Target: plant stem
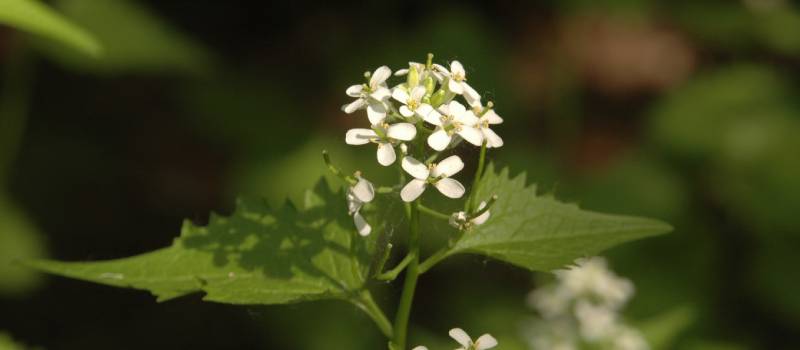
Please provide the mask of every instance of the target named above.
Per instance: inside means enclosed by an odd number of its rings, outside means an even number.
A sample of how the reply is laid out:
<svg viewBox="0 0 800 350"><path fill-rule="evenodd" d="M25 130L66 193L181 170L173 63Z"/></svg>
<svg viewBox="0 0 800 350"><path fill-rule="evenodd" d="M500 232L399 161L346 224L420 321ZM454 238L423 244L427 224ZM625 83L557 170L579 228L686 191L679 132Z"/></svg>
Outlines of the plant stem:
<svg viewBox="0 0 800 350"><path fill-rule="evenodd" d="M435 265L442 260L447 257L450 250L450 245L442 248L430 256L421 263L420 264L418 269L420 274L424 273Z"/></svg>
<svg viewBox="0 0 800 350"><path fill-rule="evenodd" d="M445 220L449 220L450 216L448 215L435 210L427 207L420 204L419 207L420 212L427 214L433 217Z"/></svg>
<svg viewBox="0 0 800 350"><path fill-rule="evenodd" d="M470 190L470 195L468 199L465 204L465 212L469 213L474 211L475 207L475 199L477 195L477 191L483 171L485 163L485 159L487 146L487 142L484 140L481 147L480 155L479 160L478 167L475 174L473 184Z"/></svg>
<svg viewBox="0 0 800 350"><path fill-rule="evenodd" d="M384 272L375 277L380 280L389 281L396 279L397 275L410 263L413 258L411 255L407 255L400 263L389 271Z"/></svg>
<svg viewBox="0 0 800 350"><path fill-rule="evenodd" d="M411 259L406 269L406 274L403 288L395 319L392 343L394 349L405 349L406 347L408 324L417 281L419 274L419 254L420 236L419 213L419 198L411 204L409 219L410 224L409 247L409 255Z"/></svg>
<svg viewBox="0 0 800 350"><path fill-rule="evenodd" d="M359 296L358 300L355 304L360 308L365 311L376 324L385 336L391 338L393 330L391 323L380 308L374 301L369 291L364 289Z"/></svg>

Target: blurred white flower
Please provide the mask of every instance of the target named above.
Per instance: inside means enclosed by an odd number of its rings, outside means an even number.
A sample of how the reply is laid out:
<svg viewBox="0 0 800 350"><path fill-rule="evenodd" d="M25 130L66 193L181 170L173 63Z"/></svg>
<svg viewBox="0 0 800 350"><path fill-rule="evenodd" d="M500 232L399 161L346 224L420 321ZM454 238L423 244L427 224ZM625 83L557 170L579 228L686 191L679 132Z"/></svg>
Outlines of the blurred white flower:
<svg viewBox="0 0 800 350"><path fill-rule="evenodd" d="M347 88L346 92L349 96L358 98L349 104L343 106L342 110L346 113L350 114L361 109L366 108L369 121L374 125L381 123L386 118L387 108L385 104L391 93L386 84L386 80L391 76L391 70L386 66L381 66L372 73L368 84L357 85L353 85Z"/></svg>
<svg viewBox="0 0 800 350"><path fill-rule="evenodd" d="M584 295L596 298L606 306L613 309L617 309L623 305L633 294L634 290L632 283L628 280L617 276L611 271L607 267L605 259L597 257L590 258L578 259L575 267L569 269L559 270L554 272L565 288L571 293L576 296Z"/></svg>
<svg viewBox="0 0 800 350"><path fill-rule="evenodd" d="M475 127L479 120L471 110L467 110L462 104L456 101L451 101L450 103L439 107L439 113L433 113L423 116L425 121L436 126L435 130L427 139L428 145L435 150L440 151L444 150L450 143L454 134L457 134L470 143L477 146L481 146L483 141L483 134Z"/></svg>
<svg viewBox="0 0 800 350"><path fill-rule="evenodd" d="M449 331L450 338L452 338L462 346L455 350L484 350L493 348L498 345L498 341L489 334L482 334L474 343L465 331L459 328L454 328Z"/></svg>
<svg viewBox="0 0 800 350"><path fill-rule="evenodd" d="M630 327L621 326L614 338L613 345L613 349L618 350L649 350L650 348L646 341L640 332Z"/></svg>
<svg viewBox="0 0 800 350"><path fill-rule="evenodd" d="M480 95L467 82L466 73L463 67L459 61L451 62L449 70L443 66L436 64L433 65L435 69L447 79L447 87L449 91L458 95L463 95L465 99L470 106L480 105Z"/></svg>
<svg viewBox="0 0 800 350"><path fill-rule="evenodd" d="M417 346L412 349L413 350L427 350L429 349L425 346Z"/></svg>
<svg viewBox="0 0 800 350"><path fill-rule="evenodd" d="M428 166L421 162L410 156L404 157L401 164L403 169L414 178L401 190L401 197L403 201L408 202L413 201L421 195L429 183L433 184L442 194L450 198L459 198L464 195L465 190L464 186L456 180L449 177L463 170L464 164L459 156L453 155L436 164L432 164Z"/></svg>
<svg viewBox="0 0 800 350"><path fill-rule="evenodd" d="M456 212L451 215L449 220L449 224L454 227L458 229L464 230L470 227L480 225L484 223L489 219L490 215L490 211L488 210L478 216L470 219L469 219L467 214L463 211ZM483 200L479 205L477 211L481 210L485 207L487 203Z"/></svg>
<svg viewBox="0 0 800 350"><path fill-rule="evenodd" d="M363 145L371 142L377 144L377 159L380 165L387 166L393 164L396 159L396 154L394 148L394 144L400 141L408 141L413 140L416 135L416 128L413 124L407 123L398 123L390 125L386 123L374 124L372 129L360 128L356 128L348 130L345 138L346 143L352 145Z"/></svg>
<svg viewBox="0 0 800 350"><path fill-rule="evenodd" d="M591 341L597 341L611 336L616 329L617 325L617 315L615 311L601 306L595 305L587 300L579 300L575 306L575 316L578 321L580 334L582 338Z"/></svg>
<svg viewBox="0 0 800 350"><path fill-rule="evenodd" d="M359 234L362 236L368 236L371 232L371 227L360 213L360 210L364 204L373 201L375 194L373 184L359 175L356 175L358 182L353 186L349 187L347 194L347 202L349 215L353 216L355 225Z"/></svg>

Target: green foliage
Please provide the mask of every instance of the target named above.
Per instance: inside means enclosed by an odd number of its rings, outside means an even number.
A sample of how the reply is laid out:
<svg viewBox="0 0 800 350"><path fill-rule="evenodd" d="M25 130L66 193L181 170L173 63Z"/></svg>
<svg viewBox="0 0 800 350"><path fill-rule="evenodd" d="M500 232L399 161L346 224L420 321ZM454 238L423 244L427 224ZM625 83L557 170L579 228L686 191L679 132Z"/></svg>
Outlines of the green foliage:
<svg viewBox="0 0 800 350"><path fill-rule="evenodd" d="M537 195L535 186L526 186L526 179L524 174L511 179L507 168L497 174L491 165L487 170L476 192L477 197L482 200L496 194L499 198L491 209L492 215L488 222L467 232L450 253L474 253L486 255L530 270L549 271L563 266L580 257L594 255L601 251L628 241L665 233L672 229L669 225L656 220L634 217L603 214L581 210L576 205L561 203L551 197Z"/></svg>
<svg viewBox="0 0 800 350"><path fill-rule="evenodd" d="M674 349L678 336L690 326L695 317L693 310L687 307L680 307L654 317L639 324L639 328L644 334L652 350L659 350Z"/></svg>
<svg viewBox="0 0 800 350"><path fill-rule="evenodd" d="M103 58L94 62L90 62L62 50L45 45L41 47L52 58L70 68L99 73L138 72L203 73L210 68L210 55L197 44L177 31L146 8L134 1L124 0L61 0L56 2L57 7L69 18L94 33L104 49Z"/></svg>
<svg viewBox="0 0 800 350"><path fill-rule="evenodd" d="M355 233L352 220L348 215L343 194L331 191L323 180L306 196L305 209L298 211L289 203L279 210L271 210L262 200L238 200L237 210L229 217L211 216L209 226L201 227L187 222L171 247L128 258L101 262L73 262L39 261L29 262L31 266L51 273L108 285L149 290L162 301L201 291L206 293L204 300L235 304L277 304L329 298L355 300L356 294L363 287L367 278L372 241L361 238Z"/></svg>
<svg viewBox="0 0 800 350"><path fill-rule="evenodd" d="M36 34L69 46L83 53L92 56L99 56L103 50L100 44L91 34L80 27L72 23L61 15L37 0L0 0L0 22L30 33Z"/></svg>
<svg viewBox="0 0 800 350"><path fill-rule="evenodd" d="M0 192L0 295L18 295L25 292L38 285L41 277L34 271L18 266L15 262L19 260L38 259L44 257L44 247L43 240L39 232L22 211L10 202Z"/></svg>
<svg viewBox="0 0 800 350"><path fill-rule="evenodd" d="M10 335L4 332L0 332L0 350L22 350L27 348L21 344L16 342Z"/></svg>

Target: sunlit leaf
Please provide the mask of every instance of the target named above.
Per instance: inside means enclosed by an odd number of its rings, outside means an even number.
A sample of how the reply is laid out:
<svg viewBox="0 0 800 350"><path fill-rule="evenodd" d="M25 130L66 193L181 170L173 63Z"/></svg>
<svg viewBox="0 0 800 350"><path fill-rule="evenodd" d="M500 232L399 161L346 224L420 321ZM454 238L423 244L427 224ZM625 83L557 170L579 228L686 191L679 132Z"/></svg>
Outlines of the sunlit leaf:
<svg viewBox="0 0 800 350"><path fill-rule="evenodd" d="M0 22L30 33L36 34L69 46L91 56L98 56L102 51L101 46L93 36L82 28L74 24L38 0L0 0Z"/></svg>
<svg viewBox="0 0 800 350"><path fill-rule="evenodd" d="M70 68L102 73L167 71L173 73L202 73L208 70L210 65L210 55L196 43L181 33L136 1L128 0L58 0L55 5L71 20L93 32L104 49L103 58L94 62L88 62L57 48L46 46L40 47L52 58Z"/></svg>
<svg viewBox="0 0 800 350"><path fill-rule="evenodd" d="M489 256L531 270L548 271L561 267L580 257L593 255L619 244L641 238L665 233L671 230L670 226L660 221L644 218L604 214L582 210L575 205L562 203L551 197L537 195L535 186L527 186L524 174L511 179L507 168L498 173L490 166L486 172L477 193L479 199L485 199L497 194L498 199L491 210L492 216L486 223L468 231L456 245L451 253L475 253Z"/></svg>
<svg viewBox="0 0 800 350"><path fill-rule="evenodd" d="M149 290L162 301L197 292L205 292L204 300L235 304L276 304L321 299L348 299L362 288L367 278L372 241L358 236L348 215L343 195L331 191L323 180L307 196L305 208L297 211L290 203L278 210L272 210L261 200L239 200L235 212L229 217L213 215L207 227L185 223L181 235L170 247L128 258L97 262L33 261L30 266L55 274L115 286Z"/></svg>

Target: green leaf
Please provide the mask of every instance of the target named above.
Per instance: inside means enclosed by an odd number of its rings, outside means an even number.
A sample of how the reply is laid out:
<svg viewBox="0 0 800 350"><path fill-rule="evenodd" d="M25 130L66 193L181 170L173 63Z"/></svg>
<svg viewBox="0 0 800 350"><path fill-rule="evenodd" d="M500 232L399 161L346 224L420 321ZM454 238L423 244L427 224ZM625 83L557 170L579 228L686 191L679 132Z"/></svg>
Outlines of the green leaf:
<svg viewBox="0 0 800 350"><path fill-rule="evenodd" d="M307 193L304 210L297 210L289 203L279 210L271 210L263 200L239 199L234 213L228 217L212 215L208 226L202 227L185 222L181 235L170 247L128 258L98 262L32 261L29 265L50 273L115 286L149 290L162 301L197 292L205 292L204 300L235 304L277 304L322 299L354 299L366 281L374 239L365 239L356 234L352 219L347 214L346 202L341 192L333 193L324 181L320 181L314 190Z"/></svg>
<svg viewBox="0 0 800 350"><path fill-rule="evenodd" d="M46 45L38 46L51 58L68 68L102 74L119 74L120 72L157 73L165 72L191 74L205 74L211 67L211 57L206 50L144 6L135 1L127 0L57 0L54 6L63 12L66 17L91 31L104 48L104 53L101 59L91 63L59 48Z"/></svg>
<svg viewBox="0 0 800 350"><path fill-rule="evenodd" d="M674 349L678 337L691 325L695 318L695 312L690 308L685 306L676 308L667 312L660 314L639 324L637 328L643 333L651 348L655 350L668 349Z"/></svg>
<svg viewBox="0 0 800 350"><path fill-rule="evenodd" d="M485 255L531 270L548 271L561 267L580 257L594 255L601 251L628 241L665 233L671 230L670 226L660 221L637 217L603 214L579 209L577 205L561 203L549 196L537 196L535 186L526 186L525 174L510 179L507 168L496 174L493 167L489 165L476 193L478 199L483 200L495 195L499 196L491 210L491 217L487 222L466 232L463 238L459 240L450 253L473 253Z"/></svg>
<svg viewBox="0 0 800 350"><path fill-rule="evenodd" d="M4 23L24 31L39 35L60 42L91 56L99 56L102 51L102 47L90 33L72 23L39 1L35 0L0 0L0 23Z"/></svg>
<svg viewBox="0 0 800 350"><path fill-rule="evenodd" d="M27 348L25 346L15 341L8 333L0 331L0 349L5 350L23 350Z"/></svg>
<svg viewBox="0 0 800 350"><path fill-rule="evenodd" d="M38 286L40 281L40 275L15 263L16 261L26 259L39 259L45 256L44 240L36 226L28 218L23 211L6 198L4 194L0 192L0 296L20 296Z"/></svg>

